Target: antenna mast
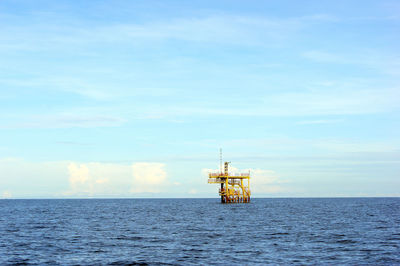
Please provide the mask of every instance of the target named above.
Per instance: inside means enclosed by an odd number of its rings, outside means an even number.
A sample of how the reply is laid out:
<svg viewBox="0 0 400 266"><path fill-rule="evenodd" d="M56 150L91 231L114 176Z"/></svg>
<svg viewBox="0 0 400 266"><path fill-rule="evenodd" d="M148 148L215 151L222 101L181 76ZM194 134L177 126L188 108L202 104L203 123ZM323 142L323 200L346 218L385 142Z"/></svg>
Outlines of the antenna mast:
<svg viewBox="0 0 400 266"><path fill-rule="evenodd" d="M246 173L229 173L229 166L230 162L224 162L224 166L222 159L222 148L220 148L220 172L213 172L209 173L208 178L208 183L215 184L219 184L219 195L221 198L221 203L246 203L250 202L250 198L251 194L250 189L250 172Z"/></svg>
<svg viewBox="0 0 400 266"><path fill-rule="evenodd" d="M220 173L222 173L222 148L220 148Z"/></svg>

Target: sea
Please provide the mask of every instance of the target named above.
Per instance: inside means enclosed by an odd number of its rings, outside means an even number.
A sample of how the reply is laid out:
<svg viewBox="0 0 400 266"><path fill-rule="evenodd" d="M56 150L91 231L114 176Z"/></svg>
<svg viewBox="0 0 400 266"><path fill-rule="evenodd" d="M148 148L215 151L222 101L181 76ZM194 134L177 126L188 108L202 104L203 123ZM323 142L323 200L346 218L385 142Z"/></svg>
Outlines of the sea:
<svg viewBox="0 0 400 266"><path fill-rule="evenodd" d="M222 204L216 199L44 199L28 200L8 199L0 200L0 265L176 265L365 265L400 265L400 198L253 198L250 203L232 204Z"/></svg>

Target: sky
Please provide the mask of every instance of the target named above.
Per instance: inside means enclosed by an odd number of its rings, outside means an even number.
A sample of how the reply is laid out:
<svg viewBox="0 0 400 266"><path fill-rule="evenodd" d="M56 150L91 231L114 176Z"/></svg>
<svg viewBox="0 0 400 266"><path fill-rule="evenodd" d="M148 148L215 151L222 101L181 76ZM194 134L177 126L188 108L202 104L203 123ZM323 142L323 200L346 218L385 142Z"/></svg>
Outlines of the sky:
<svg viewBox="0 0 400 266"><path fill-rule="evenodd" d="M320 1L215 0L187 1L164 0L126 1L121 0L55 1L1 0L0 5L0 198L62 198L217 197L217 187L207 183L207 172L219 170L219 148L223 149L223 161L231 161L232 171L240 172L251 171L252 197L353 197L400 196L400 1Z"/></svg>

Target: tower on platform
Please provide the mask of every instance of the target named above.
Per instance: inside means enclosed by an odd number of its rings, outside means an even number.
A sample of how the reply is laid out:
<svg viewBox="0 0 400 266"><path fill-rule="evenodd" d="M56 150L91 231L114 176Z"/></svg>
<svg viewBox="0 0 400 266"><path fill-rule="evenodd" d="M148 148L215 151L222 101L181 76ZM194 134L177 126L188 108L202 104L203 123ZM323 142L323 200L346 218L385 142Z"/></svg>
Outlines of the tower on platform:
<svg viewBox="0 0 400 266"><path fill-rule="evenodd" d="M251 196L250 187L250 172L246 173L229 173L229 166L230 162L224 162L224 171L222 171L222 155L221 156L221 161L220 172L214 173L209 173L208 183L213 184L220 184L219 194L221 198L221 203L246 203L250 202L250 194ZM220 150L220 155L222 153Z"/></svg>

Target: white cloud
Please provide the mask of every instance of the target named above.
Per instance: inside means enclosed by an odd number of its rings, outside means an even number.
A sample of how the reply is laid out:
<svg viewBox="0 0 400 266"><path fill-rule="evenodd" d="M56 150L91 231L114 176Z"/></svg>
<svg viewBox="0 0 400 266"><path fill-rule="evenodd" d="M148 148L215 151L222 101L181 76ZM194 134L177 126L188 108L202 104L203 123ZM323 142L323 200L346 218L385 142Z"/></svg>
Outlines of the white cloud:
<svg viewBox="0 0 400 266"><path fill-rule="evenodd" d="M204 168L201 170L202 176L206 177L206 175L207 177L209 173L219 173L220 171L220 169L219 169Z"/></svg>
<svg viewBox="0 0 400 266"><path fill-rule="evenodd" d="M271 170L257 169L247 169L244 171L250 171L251 177L250 181L251 191L257 194L271 194L283 192L288 192L287 188L285 188L283 184L288 182L281 180L277 173Z"/></svg>
<svg viewBox="0 0 400 266"><path fill-rule="evenodd" d="M134 163L132 166L133 181L131 190L130 191L134 193L146 193L144 192L156 193L161 191L163 187L167 185L167 174L165 170L165 164L161 163Z"/></svg>
<svg viewBox="0 0 400 266"><path fill-rule="evenodd" d="M166 164L158 163L133 163L132 165L105 163L93 163L84 164L70 163L68 167L69 175L70 190L66 191L63 195L68 196L133 196L137 193L153 193L166 192L167 180L167 174L164 168Z"/></svg>
<svg viewBox="0 0 400 266"><path fill-rule="evenodd" d="M7 199L12 198L12 193L9 191L3 191L2 196L3 199Z"/></svg>
<svg viewBox="0 0 400 266"><path fill-rule="evenodd" d="M189 194L193 195L198 193L196 189L191 189L188 191L188 195Z"/></svg>
<svg viewBox="0 0 400 266"><path fill-rule="evenodd" d="M68 166L69 176L69 181L71 188L71 194L78 193L83 193L92 194L93 192L93 187L91 183L88 181L91 181L89 175L89 170L87 166L82 164L83 165L78 165L74 163L70 163Z"/></svg>
<svg viewBox="0 0 400 266"><path fill-rule="evenodd" d="M64 190L68 187L68 181L69 177L67 173L68 162L63 161L45 162L36 162L28 161L18 158L0 158L0 191L11 191L13 198L30 197L43 197L47 198L55 196L57 192Z"/></svg>
<svg viewBox="0 0 400 266"><path fill-rule="evenodd" d="M2 158L0 161L0 191L3 191L3 196L8 196L6 192L13 191L13 197L122 197L131 197L140 196L139 193L163 193L168 196L170 186L175 182L175 186L185 186L180 183L172 180L170 185L165 168L166 164L154 162L126 164L120 163L105 163L95 162L83 163L67 161L41 162L30 162L16 158Z"/></svg>
<svg viewBox="0 0 400 266"><path fill-rule="evenodd" d="M175 163L168 167L176 171L173 176L178 179L170 179L166 169L166 165L161 163L135 163L131 164L113 163L100 163L96 162L84 163L65 161L43 162L31 162L14 158L2 158L0 162L0 197L9 197L11 193L12 198L93 197L128 197L149 196L141 193L156 193L164 197L187 197L191 195L195 197L210 196L215 197L217 187L207 184L205 175L209 172L219 171L218 165L213 169L202 169L203 176L193 176L188 179L186 174L201 164L186 166ZM235 161L243 161L256 163L259 168L239 169L230 166L232 172L251 172L251 188L255 197L279 195L289 196L338 195L342 192L343 184L352 185L347 194L355 196L362 186L367 195L376 195L377 191L383 195L393 195L398 181L398 174L399 152L387 153L386 148L395 149L389 146L381 147L379 143L368 145L360 143L361 147L344 145L333 140L326 140L327 146L323 150L337 149L345 151L362 151L358 153L351 152L346 156L340 154L333 157L331 152L310 156L304 154L298 155L283 156L245 157L249 154L241 154L241 158L236 157ZM306 142L304 146L308 149L314 149L311 142ZM370 151L383 151L376 154L364 153L365 150ZM274 170L267 170L266 161Z"/></svg>
<svg viewBox="0 0 400 266"><path fill-rule="evenodd" d="M101 179L97 179L95 182L98 184L104 184L109 182L109 179L108 178L105 178Z"/></svg>

